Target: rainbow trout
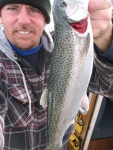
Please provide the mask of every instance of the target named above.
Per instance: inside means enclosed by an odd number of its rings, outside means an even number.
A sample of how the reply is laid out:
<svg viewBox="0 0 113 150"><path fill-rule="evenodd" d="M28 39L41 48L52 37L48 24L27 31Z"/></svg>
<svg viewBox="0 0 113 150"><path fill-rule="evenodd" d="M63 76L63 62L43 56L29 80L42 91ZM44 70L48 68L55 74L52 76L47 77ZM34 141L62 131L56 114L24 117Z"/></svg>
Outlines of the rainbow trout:
<svg viewBox="0 0 113 150"><path fill-rule="evenodd" d="M62 141L66 131L68 129L76 115L80 107L82 97L86 94L87 89L90 79L92 71L93 63L93 37L91 27L88 10L88 1L84 0L55 0L53 4L53 15L55 28L54 46L52 56L52 63L49 80L47 86L43 92L41 98L40 103L43 107L47 107L48 111L48 143L45 150L61 150L63 146Z"/></svg>

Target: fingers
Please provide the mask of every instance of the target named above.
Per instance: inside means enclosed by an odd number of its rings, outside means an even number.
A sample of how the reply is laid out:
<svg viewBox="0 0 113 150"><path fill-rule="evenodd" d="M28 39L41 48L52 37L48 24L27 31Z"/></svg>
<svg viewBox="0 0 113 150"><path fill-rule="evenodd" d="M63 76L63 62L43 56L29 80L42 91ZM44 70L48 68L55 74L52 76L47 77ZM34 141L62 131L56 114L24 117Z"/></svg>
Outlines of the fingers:
<svg viewBox="0 0 113 150"><path fill-rule="evenodd" d="M111 7L109 8L107 8L103 10L99 10L90 12L91 23L93 31L94 38L96 38L101 35L105 32L106 32L106 31L109 27L111 24L112 12Z"/></svg>
<svg viewBox="0 0 113 150"><path fill-rule="evenodd" d="M112 7L111 6L105 9L100 10L90 11L90 18L93 20L110 20L112 17Z"/></svg>

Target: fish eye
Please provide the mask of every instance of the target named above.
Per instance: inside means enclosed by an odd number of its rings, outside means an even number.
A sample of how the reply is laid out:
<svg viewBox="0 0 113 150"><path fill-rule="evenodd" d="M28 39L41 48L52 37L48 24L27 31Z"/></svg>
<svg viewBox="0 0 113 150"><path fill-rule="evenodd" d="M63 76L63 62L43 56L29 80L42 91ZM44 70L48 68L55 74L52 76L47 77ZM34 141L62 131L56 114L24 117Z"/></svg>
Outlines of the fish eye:
<svg viewBox="0 0 113 150"><path fill-rule="evenodd" d="M60 7L66 7L67 5L68 4L64 1L63 0L60 4Z"/></svg>

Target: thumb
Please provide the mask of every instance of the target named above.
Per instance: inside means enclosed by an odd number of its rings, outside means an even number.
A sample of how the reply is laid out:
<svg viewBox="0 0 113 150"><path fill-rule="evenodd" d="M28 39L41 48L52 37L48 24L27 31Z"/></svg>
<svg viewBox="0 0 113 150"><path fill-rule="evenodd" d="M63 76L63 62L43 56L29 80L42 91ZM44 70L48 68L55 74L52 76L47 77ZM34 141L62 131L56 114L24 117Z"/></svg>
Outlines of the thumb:
<svg viewBox="0 0 113 150"><path fill-rule="evenodd" d="M98 0L100 1L94 0L89 0L89 7L88 5L89 11L102 10L108 8L112 6L111 0Z"/></svg>

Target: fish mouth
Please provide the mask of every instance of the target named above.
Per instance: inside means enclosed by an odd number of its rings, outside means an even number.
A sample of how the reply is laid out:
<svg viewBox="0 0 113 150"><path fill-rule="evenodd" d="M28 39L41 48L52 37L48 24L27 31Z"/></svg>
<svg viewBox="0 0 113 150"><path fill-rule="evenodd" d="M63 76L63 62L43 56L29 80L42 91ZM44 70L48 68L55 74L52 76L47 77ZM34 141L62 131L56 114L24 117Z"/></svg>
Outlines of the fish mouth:
<svg viewBox="0 0 113 150"><path fill-rule="evenodd" d="M86 18L82 20L77 22L71 23L68 24L73 28L73 29L82 34L86 32L88 24L88 18Z"/></svg>

